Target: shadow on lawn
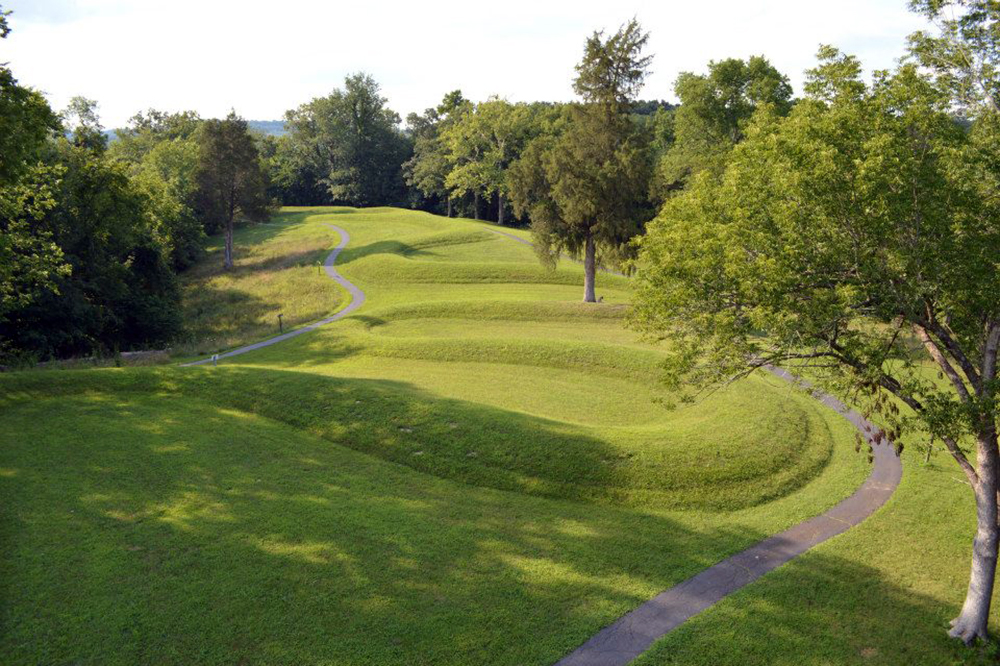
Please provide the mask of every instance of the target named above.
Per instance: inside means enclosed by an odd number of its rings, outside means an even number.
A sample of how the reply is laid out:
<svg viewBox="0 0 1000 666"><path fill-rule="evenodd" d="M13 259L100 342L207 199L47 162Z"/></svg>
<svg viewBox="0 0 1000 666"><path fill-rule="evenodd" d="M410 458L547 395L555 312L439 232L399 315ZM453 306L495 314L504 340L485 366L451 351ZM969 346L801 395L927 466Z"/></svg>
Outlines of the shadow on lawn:
<svg viewBox="0 0 1000 666"><path fill-rule="evenodd" d="M482 404L441 397L404 382L367 379L346 379L295 371L222 365L218 368L164 369L104 375L95 383L93 374L84 371L46 377L25 372L12 381L43 395L73 394L82 390L105 392L152 392L203 399L217 406L257 414L311 432L337 444L439 476L485 487L520 491L542 496L615 502L628 484L620 475L629 473L614 464L621 453L579 427ZM357 351L345 344L341 350L346 356Z"/></svg>
<svg viewBox="0 0 1000 666"><path fill-rule="evenodd" d="M802 666L870 664L902 666L952 664L997 664L994 646L966 648L946 635L949 620L959 612L963 588L956 589L956 598L951 604L884 580L883 572L852 559L807 552L803 557L770 574L711 610L706 616L693 618L657 643L652 650L636 662L636 666L659 666L665 664L689 664L693 666L744 666L748 664L774 666ZM925 555L915 549L907 554L918 563ZM931 555L926 564L929 570L940 566Z"/></svg>
<svg viewBox="0 0 1000 666"><path fill-rule="evenodd" d="M349 245L341 251L336 261L338 267L366 257L377 254L393 254L406 257L420 256L428 252L397 240L384 240L370 243L366 245L358 246Z"/></svg>
<svg viewBox="0 0 1000 666"><path fill-rule="evenodd" d="M743 528L697 530L660 515L469 488L406 470L292 431L284 425L231 410L251 408L264 415L280 408L286 421L311 431L340 427L343 437L360 440L372 431L403 452L437 405L401 399L393 382L329 381L302 384L298 400L281 385L289 373L242 369L217 372L108 374L117 393L77 393L89 373L69 373L55 380L67 394L59 403L27 402L6 414L12 430L0 448L0 527L6 544L0 587L0 659L3 663L314 664L550 664L620 614L652 595L766 535ZM812 557L797 575L722 625L738 639L692 632L656 663L916 663L943 650L934 632L953 609L881 581L879 571L834 558ZM481 409L443 400L459 428L486 427ZM515 418L505 427L515 439L546 433L545 421ZM53 408L75 425L72 434L52 429ZM29 381L16 388L28 396L44 388ZM699 646L689 662L679 659L689 644ZM429 457L438 441L432 437L421 444ZM415 429L399 436L399 417ZM373 415L366 410L396 394Z"/></svg>
<svg viewBox="0 0 1000 666"><path fill-rule="evenodd" d="M234 246L234 254L237 261L246 254L242 250L251 245L258 245L268 242L297 224L305 223L308 218L319 215L348 214L356 211L338 210L316 210L312 211L279 211L266 223L249 223L238 226L235 231ZM221 251L224 243L224 235L220 232L209 237L209 246L213 253L218 253L220 266L222 261ZM331 240L330 249L337 244L338 233L326 227L319 226L318 231L329 233Z"/></svg>
<svg viewBox="0 0 1000 666"><path fill-rule="evenodd" d="M211 353L230 347L234 340L241 340L249 336L265 337L278 332L277 319L271 320L271 315L279 310L279 305L243 290L231 288L204 287L189 291L184 306L185 334L175 352L186 348L197 354ZM298 322L287 320L286 325L293 326Z"/></svg>

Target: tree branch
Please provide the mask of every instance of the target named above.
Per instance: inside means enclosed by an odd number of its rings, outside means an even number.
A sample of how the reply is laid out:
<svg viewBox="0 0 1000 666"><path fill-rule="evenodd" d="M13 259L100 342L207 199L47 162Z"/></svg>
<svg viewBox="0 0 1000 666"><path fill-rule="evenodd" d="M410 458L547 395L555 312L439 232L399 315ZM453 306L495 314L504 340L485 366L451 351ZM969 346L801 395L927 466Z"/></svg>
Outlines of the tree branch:
<svg viewBox="0 0 1000 666"><path fill-rule="evenodd" d="M961 347L955 340L951 332L934 317L929 315L926 321L920 322L921 326L925 327L937 337L951 356L956 360L976 392L980 393L982 389L982 382L980 373Z"/></svg>
<svg viewBox="0 0 1000 666"><path fill-rule="evenodd" d="M978 475L975 469L961 450L955 441L950 437L942 437L942 440L949 452L961 468L973 486L977 485L979 481Z"/></svg>
<svg viewBox="0 0 1000 666"><path fill-rule="evenodd" d="M949 379L961 399L964 403L968 403L971 398L970 394L963 380L933 340L924 327L914 323L912 327L914 331L923 344L925 348L944 373Z"/></svg>
<svg viewBox="0 0 1000 666"><path fill-rule="evenodd" d="M1000 346L1000 326L994 321L989 321L983 357L983 371L982 375L984 383L990 382L996 378L996 365L998 349Z"/></svg>

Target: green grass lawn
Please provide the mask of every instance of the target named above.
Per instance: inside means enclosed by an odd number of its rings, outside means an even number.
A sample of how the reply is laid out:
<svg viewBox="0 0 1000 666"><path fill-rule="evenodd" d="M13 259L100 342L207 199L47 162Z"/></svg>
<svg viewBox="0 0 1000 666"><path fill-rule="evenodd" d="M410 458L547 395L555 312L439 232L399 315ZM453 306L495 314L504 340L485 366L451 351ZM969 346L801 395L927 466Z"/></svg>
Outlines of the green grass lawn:
<svg viewBox="0 0 1000 666"><path fill-rule="evenodd" d="M330 280L320 277L318 267L336 244L337 233L321 225L294 223L305 219L306 214L283 216L274 221L240 230L233 269L227 271L223 269L221 236L211 239L206 257L183 276L184 312L187 334L175 351L181 354L205 355L277 334L279 329L278 314L282 314L284 326L293 327L323 318L339 308L345 295Z"/></svg>
<svg viewBox="0 0 1000 666"><path fill-rule="evenodd" d="M627 279L602 274L597 283L603 304L581 305L582 271L569 261L551 273L540 268L531 248L497 235L485 224L392 209L288 209L271 223L237 233L238 271L222 275L212 254L186 278L187 309L199 312L185 356L267 337L272 313L299 324L327 316L346 304L346 294L314 267L338 241L324 221L344 227L352 236L337 269L368 294L364 308L324 329L205 368L162 367L0 374L0 664L549 664L650 596L766 536L828 508L853 491L869 470L853 449L851 427L838 416L777 380L758 376L672 412L659 405L658 362L663 350L641 343L620 325L630 293ZM898 497L872 519L703 614L664 640L646 663L951 663L971 657L944 638L944 625L964 592L971 516L967 494L943 459L927 467L910 458ZM949 522L958 510L970 520Z"/></svg>

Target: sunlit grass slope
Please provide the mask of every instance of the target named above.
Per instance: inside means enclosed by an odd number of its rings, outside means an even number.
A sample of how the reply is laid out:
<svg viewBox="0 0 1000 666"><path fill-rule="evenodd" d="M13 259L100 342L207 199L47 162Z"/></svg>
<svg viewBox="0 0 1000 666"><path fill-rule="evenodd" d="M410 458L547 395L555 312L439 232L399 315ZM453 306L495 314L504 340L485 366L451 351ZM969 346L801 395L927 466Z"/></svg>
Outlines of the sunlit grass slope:
<svg viewBox="0 0 1000 666"><path fill-rule="evenodd" d="M314 266L339 240L324 222L344 227L352 236L338 269L368 294L364 308L325 329L210 366L0 374L0 664L551 664L602 627L650 596L772 533L822 511L852 492L868 471L863 456L854 455L849 424L774 378L757 377L672 412L658 406L657 366L662 350L638 342L620 323L630 293L627 279L600 275L598 305L580 304L582 271L569 261L551 273L540 268L531 248L496 234L484 224L392 209L289 210L265 226L240 231L238 256L264 258L275 290L265 297L257 269L220 277L210 263L197 268L188 281L189 309L198 297L192 291L224 278L237 304L259 298L287 317L300 294L313 293L297 322L325 317L346 304L346 295ZM832 541L820 566L738 615L744 623L785 614L817 622L848 593L870 605L875 590L894 590L899 578L863 561L887 539L896 554L917 543L945 544L921 551L926 574L961 580L967 566L958 546L968 526L935 521L916 542L907 536L918 517L893 499L896 520L851 531L858 552ZM842 663L827 639L801 642L777 629L770 642L755 634L734 646L743 663L767 663L777 646L797 647L815 663ZM250 342L275 331L235 323L234 308L216 305L205 295L203 331L233 330L231 341ZM931 611L906 616L932 633L955 592L942 583L922 588ZM893 619L883 616L864 623L833 622L831 640L859 646L873 625L886 637ZM921 643L923 663L946 663L957 655L941 631ZM711 636L686 634L686 640L653 656L664 663L700 663L685 648ZM311 239L301 267L281 259L304 239ZM810 590L812 606L800 609L794 586ZM918 498L941 490L932 485L908 487ZM721 617L712 631L734 633Z"/></svg>
<svg viewBox="0 0 1000 666"><path fill-rule="evenodd" d="M261 368L223 367L212 369L131 369L0 375L0 664L161 664L550 664L609 621L652 595L764 536L822 510L851 490L863 470L849 446L837 447L826 473L784 499L733 512L649 510L546 498L455 483L331 443L357 441L388 447L402 446L433 417L465 447L478 447L475 433L500 428L513 442L540 438L555 447L586 445L585 437L548 420L472 402L444 398L395 381L356 379ZM847 439L833 416L829 426Z"/></svg>
<svg viewBox="0 0 1000 666"><path fill-rule="evenodd" d="M336 244L336 232L320 225L266 223L239 231L233 269L223 270L222 239L217 236L210 241L206 258L183 275L184 313L187 331L179 349L180 353L207 354L276 334L279 330L278 315L283 314L283 326L293 327L324 317L339 306L344 295L331 281L320 278L318 267ZM284 222L296 219L293 215L284 217Z"/></svg>
<svg viewBox="0 0 1000 666"><path fill-rule="evenodd" d="M660 507L741 508L786 494L818 474L830 459L834 441L821 406L775 382L756 378L672 412L658 404L657 373L661 350L642 344L621 324L630 289L626 278L601 274L597 288L603 304L580 304L582 272L578 265L566 260L553 272L541 267L531 248L501 235L485 224L393 209L320 209L315 211L291 210L278 217L265 237L252 228L237 238L248 253L264 255L284 246L284 238L307 238L330 222L348 230L351 241L338 258L338 271L367 292L366 305L353 316L323 330L232 361L236 363L345 378L394 380L413 390L543 419L566 439L559 443L544 435L513 438L501 421L480 429L453 423L447 414L426 413L397 424L397 432L370 437L342 436L333 429L327 435L342 444L440 476L474 484L550 496Z"/></svg>

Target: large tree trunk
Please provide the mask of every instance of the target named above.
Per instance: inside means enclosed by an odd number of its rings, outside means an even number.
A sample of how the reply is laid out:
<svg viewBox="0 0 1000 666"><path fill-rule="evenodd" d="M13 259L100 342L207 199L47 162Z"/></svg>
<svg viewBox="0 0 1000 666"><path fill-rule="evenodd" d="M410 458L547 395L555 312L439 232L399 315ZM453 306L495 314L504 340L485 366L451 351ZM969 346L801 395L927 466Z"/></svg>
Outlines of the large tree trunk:
<svg viewBox="0 0 1000 666"><path fill-rule="evenodd" d="M479 221L479 193L474 191L474 219Z"/></svg>
<svg viewBox="0 0 1000 666"><path fill-rule="evenodd" d="M233 221L231 217L227 222L225 230L224 266L225 269L231 269L233 266Z"/></svg>
<svg viewBox="0 0 1000 666"><path fill-rule="evenodd" d="M592 237L587 239L585 247L584 267L585 271L584 298L584 302L596 302L595 286L596 270L596 244Z"/></svg>
<svg viewBox="0 0 1000 666"><path fill-rule="evenodd" d="M447 199L447 217L450 218L452 217L452 200L450 196Z"/></svg>
<svg viewBox="0 0 1000 666"><path fill-rule="evenodd" d="M504 223L504 201L502 193L498 193L498 224L502 226Z"/></svg>
<svg viewBox="0 0 1000 666"><path fill-rule="evenodd" d="M949 635L970 645L977 637L987 641L988 621L997 563L1000 534L998 523L998 489L997 485L998 457L996 432L992 431L980 435L977 442L978 480L973 487L976 499L977 515L977 530L973 544L973 554L969 585L966 598L959 616L952 620Z"/></svg>

